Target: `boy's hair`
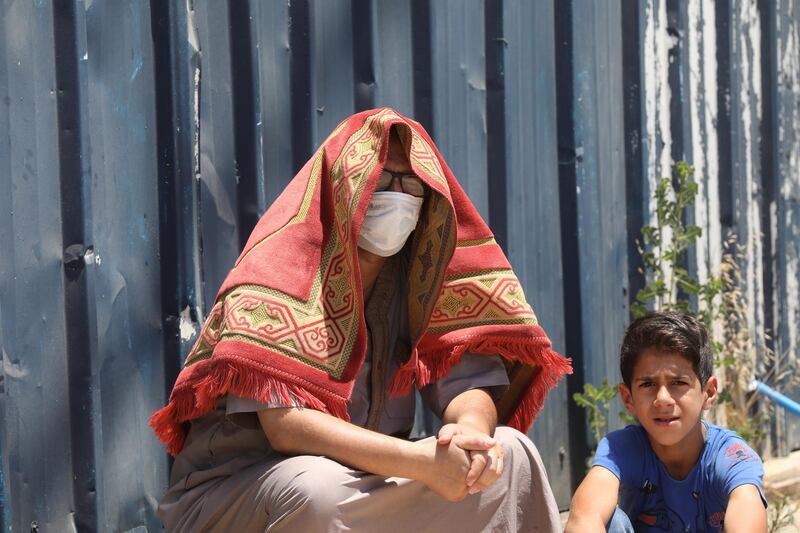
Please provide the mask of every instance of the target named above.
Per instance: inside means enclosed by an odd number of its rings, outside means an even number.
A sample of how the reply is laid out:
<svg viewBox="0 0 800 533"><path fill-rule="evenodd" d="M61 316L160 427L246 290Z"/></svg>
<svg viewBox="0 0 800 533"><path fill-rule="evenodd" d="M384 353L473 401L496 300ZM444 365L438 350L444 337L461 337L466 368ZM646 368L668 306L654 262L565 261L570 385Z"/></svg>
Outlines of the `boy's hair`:
<svg viewBox="0 0 800 533"><path fill-rule="evenodd" d="M706 383L713 371L713 355L706 328L698 319L691 315L674 312L651 312L631 323L627 329L622 344L620 358L620 369L625 385L630 388L634 366L640 355L648 349L653 348L658 350L677 353L689 359L702 385Z"/></svg>

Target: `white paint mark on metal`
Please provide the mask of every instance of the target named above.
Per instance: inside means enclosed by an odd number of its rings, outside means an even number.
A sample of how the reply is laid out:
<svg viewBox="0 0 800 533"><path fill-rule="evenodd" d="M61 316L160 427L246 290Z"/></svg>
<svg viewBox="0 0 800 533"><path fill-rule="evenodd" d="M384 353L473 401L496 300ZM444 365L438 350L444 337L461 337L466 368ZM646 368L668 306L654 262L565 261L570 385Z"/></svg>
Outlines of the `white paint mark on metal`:
<svg viewBox="0 0 800 533"><path fill-rule="evenodd" d="M195 22L195 12L193 8L193 0L186 0L187 22L187 37L188 43L193 51L192 62L194 66L192 96L192 111L193 131L192 146L194 174L199 179L200 173L200 102L201 62L202 58L198 33L197 26Z"/></svg>
<svg viewBox="0 0 800 533"><path fill-rule="evenodd" d="M669 83L669 58L670 50L678 42L668 34L668 23L665 0L648 0L645 13L645 24L643 50L644 75L643 79L645 99L645 125L647 137L644 141L648 144L647 155L648 207L648 219L645 223L654 223L656 202L653 194L662 176L669 176L673 162L671 154L672 146L670 105L672 93ZM664 232L665 241L672 237L667 227Z"/></svg>
<svg viewBox="0 0 800 533"><path fill-rule="evenodd" d="M704 92L704 109L701 111L705 128L704 132L706 143L705 203L707 207L707 216L704 228L704 233L708 248L705 259L711 272L717 272L721 263L722 249L721 243L723 238L721 234L719 192L719 151L717 127L718 111L718 79L716 21L714 0L702 0L702 13L703 57L702 61Z"/></svg>
<svg viewBox="0 0 800 533"><path fill-rule="evenodd" d="M197 326L191 317L191 310L188 305L180 312L179 330L181 339L188 342L194 338L197 332Z"/></svg>
<svg viewBox="0 0 800 533"><path fill-rule="evenodd" d="M705 200L708 194L707 183L707 157L712 160L715 154L708 154L705 136L705 125L702 111L706 104L705 81L704 77L705 73L702 69L702 53L705 43L703 31L703 7L700 0L692 0L687 3L687 26L686 33L687 38L686 55L688 63L688 98L691 154L688 161L695 169L694 179L698 184L698 196L695 204L694 223L705 229L708 219L708 212ZM707 235L696 241L697 277L702 281L708 277L707 248Z"/></svg>
<svg viewBox="0 0 800 533"><path fill-rule="evenodd" d="M26 377L28 373L19 360L14 361L13 362L4 348L2 352L3 373L7 378L18 379L22 379Z"/></svg>
<svg viewBox="0 0 800 533"><path fill-rule="evenodd" d="M193 120L194 124L193 151L194 169L197 177L199 180L200 174L200 120L199 116L200 112L200 87L201 73L199 61L195 68L193 84Z"/></svg>
<svg viewBox="0 0 800 533"><path fill-rule="evenodd" d="M790 360L797 360L800 356L800 297L800 200L800 140L796 126L800 121L800 40L795 2L782 0L776 6L777 63L777 119L778 123L777 144L780 150L776 178L778 182L778 202L774 229L777 240L775 250L776 260L784 262L783 287L779 287L775 303L778 332L782 333L778 346L782 353L787 352Z"/></svg>
<svg viewBox="0 0 800 533"><path fill-rule="evenodd" d="M718 175L719 171L718 139L716 126L717 108L716 18L713 0L694 0L688 3L687 19L689 23L688 29L689 95L691 139L691 163L695 169L695 178L699 187L697 200L695 204L695 223L703 229L703 237L697 241L697 275L701 282L707 281L709 274L716 274L719 270L721 259L721 230L719 219Z"/></svg>
<svg viewBox="0 0 800 533"><path fill-rule="evenodd" d="M195 13L192 0L186 0L187 26L187 38L189 44L195 52L200 52L199 39L197 29L195 22Z"/></svg>
<svg viewBox="0 0 800 533"><path fill-rule="evenodd" d="M86 264L94 263L96 265L101 265L102 261L100 254L96 252L93 248L89 248L85 253L83 257Z"/></svg>
<svg viewBox="0 0 800 533"><path fill-rule="evenodd" d="M740 206L737 215L744 226L745 235L739 235L746 241L744 278L748 281L745 291L748 307L748 321L755 338L762 338L764 333L763 295L762 234L760 215L761 211L759 187L755 177L760 174L760 166L756 158L759 153L757 130L761 123L760 22L758 8L754 0L744 0L734 12L733 25L735 60L739 65L734 82L738 87L739 112L731 120L741 120L738 129L741 133L735 148L744 156L739 158L738 177L742 184L737 195Z"/></svg>
<svg viewBox="0 0 800 533"><path fill-rule="evenodd" d="M88 248L83 256L84 262L86 264L92 264L101 265L101 260L100 255L95 252L93 248Z"/></svg>

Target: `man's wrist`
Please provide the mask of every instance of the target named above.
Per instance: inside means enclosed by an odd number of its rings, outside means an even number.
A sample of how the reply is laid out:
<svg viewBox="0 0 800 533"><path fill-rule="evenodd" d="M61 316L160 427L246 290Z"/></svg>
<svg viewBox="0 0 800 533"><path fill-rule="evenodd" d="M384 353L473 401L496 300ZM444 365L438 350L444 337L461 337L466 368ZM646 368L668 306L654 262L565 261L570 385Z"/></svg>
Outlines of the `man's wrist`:
<svg viewBox="0 0 800 533"><path fill-rule="evenodd" d="M478 414L472 413L465 413L459 417L455 423L463 429L484 435L493 436L494 432L494 426L487 420Z"/></svg>
<svg viewBox="0 0 800 533"><path fill-rule="evenodd" d="M428 449L429 447L424 445L421 441L415 442L403 440L400 446L397 468L399 472L398 477L402 477L419 481L423 481L423 478L430 469L430 459Z"/></svg>

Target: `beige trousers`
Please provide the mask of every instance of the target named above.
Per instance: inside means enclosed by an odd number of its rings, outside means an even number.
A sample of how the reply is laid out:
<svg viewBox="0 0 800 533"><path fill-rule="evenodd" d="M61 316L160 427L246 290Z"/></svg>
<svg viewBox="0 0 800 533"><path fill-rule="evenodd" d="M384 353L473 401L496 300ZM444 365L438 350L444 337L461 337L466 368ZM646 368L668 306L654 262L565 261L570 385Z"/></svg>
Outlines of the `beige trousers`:
<svg viewBox="0 0 800 533"><path fill-rule="evenodd" d="M175 485L163 498L160 513L168 531L181 532L353 532L442 532L446 531L551 532L560 531L559 513L539 453L528 437L508 427L498 427L495 435L505 449L504 471L500 479L484 492L469 496L460 502L448 502L417 481L400 478L387 478L354 470L324 457L271 455L228 475L206 479L202 472L197 472L189 490Z"/></svg>

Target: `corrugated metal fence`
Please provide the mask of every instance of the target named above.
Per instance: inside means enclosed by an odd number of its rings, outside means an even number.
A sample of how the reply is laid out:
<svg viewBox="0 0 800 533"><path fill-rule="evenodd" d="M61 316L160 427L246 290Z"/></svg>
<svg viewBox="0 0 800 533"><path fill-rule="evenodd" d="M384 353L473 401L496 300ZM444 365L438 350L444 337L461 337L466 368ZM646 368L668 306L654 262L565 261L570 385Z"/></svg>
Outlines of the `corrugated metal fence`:
<svg viewBox="0 0 800 533"><path fill-rule="evenodd" d="M636 290L642 286L635 240L650 211L649 192L675 159L693 162L702 191L692 217L705 231L691 264L702 276L719 266L723 236L734 229L746 243L747 296L753 332L772 332L773 348L796 359L800 324L800 197L798 121L800 110L800 4L799 0L495 1L490 0L142 1L1 1L0 64L0 339L2 346L2 526L11 531L159 531L153 508L166 486L169 460L147 426L148 415L163 402L219 285L255 222L317 145L342 118L360 109L388 105L423 122L506 251L556 349L574 357L576 375L553 392L531 435L543 453L559 503L566 506L588 447L584 416L567 397L585 383L617 378L616 353ZM800 426L777 419L772 442L779 452L800 446Z"/></svg>

